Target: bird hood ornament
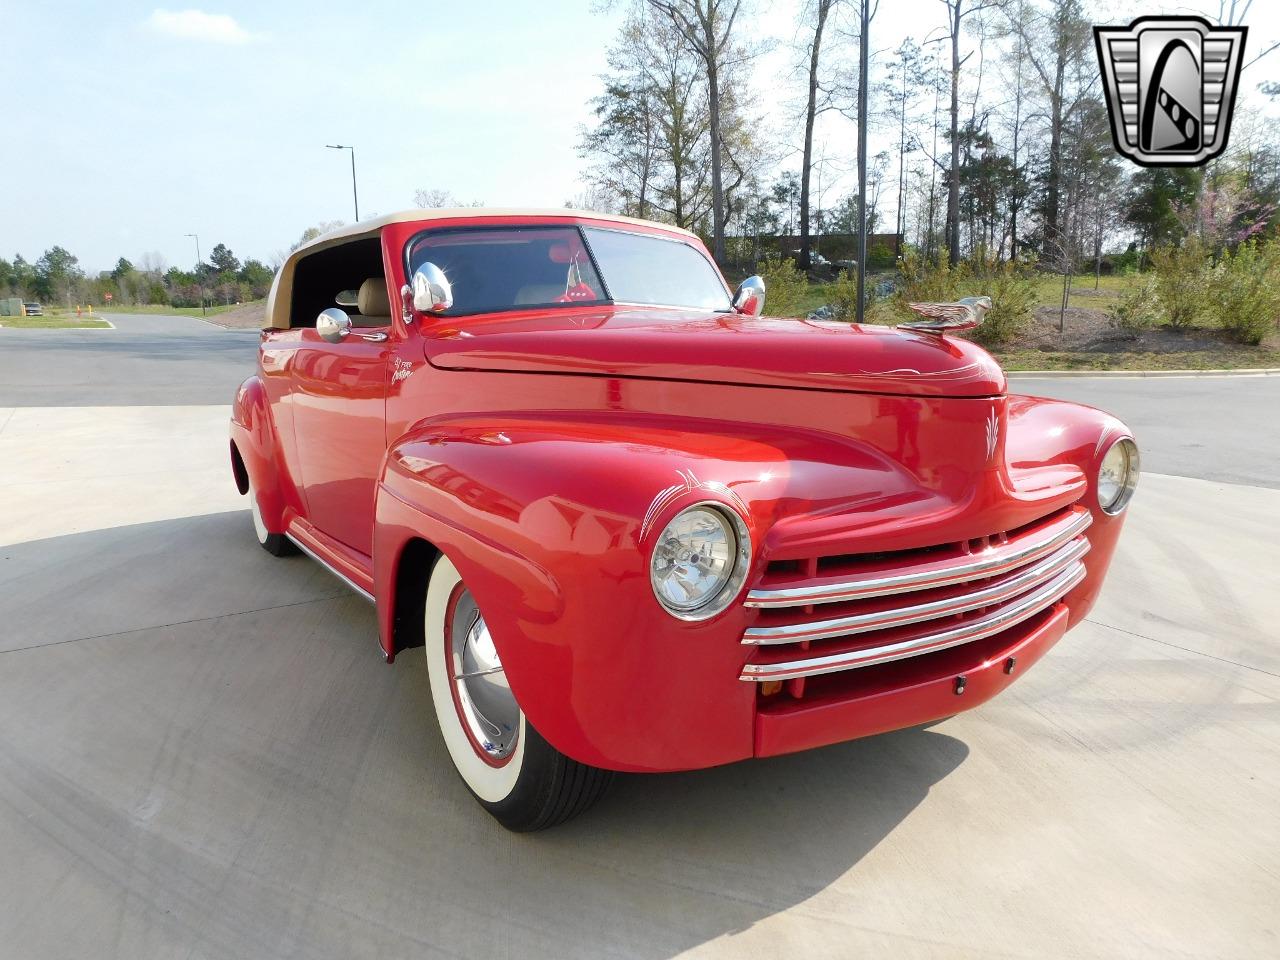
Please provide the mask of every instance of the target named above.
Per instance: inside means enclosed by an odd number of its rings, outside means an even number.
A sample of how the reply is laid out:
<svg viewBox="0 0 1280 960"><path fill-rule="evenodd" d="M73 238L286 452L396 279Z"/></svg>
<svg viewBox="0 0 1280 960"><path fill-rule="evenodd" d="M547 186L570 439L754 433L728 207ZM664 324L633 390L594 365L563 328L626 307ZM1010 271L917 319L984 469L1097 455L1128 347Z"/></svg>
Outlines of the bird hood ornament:
<svg viewBox="0 0 1280 960"><path fill-rule="evenodd" d="M922 319L899 324L899 328L925 333L940 335L971 329L982 323L986 313L992 306L992 299L988 296L964 297L953 303L907 303L908 307Z"/></svg>

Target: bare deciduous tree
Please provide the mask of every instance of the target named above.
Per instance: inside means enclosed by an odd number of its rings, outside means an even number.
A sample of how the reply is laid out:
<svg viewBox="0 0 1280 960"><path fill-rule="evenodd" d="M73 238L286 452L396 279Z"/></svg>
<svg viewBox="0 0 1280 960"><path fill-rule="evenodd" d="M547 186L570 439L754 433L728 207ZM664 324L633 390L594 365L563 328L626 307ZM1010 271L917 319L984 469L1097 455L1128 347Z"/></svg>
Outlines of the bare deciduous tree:
<svg viewBox="0 0 1280 960"><path fill-rule="evenodd" d="M960 259L960 233L959 200L960 196L959 167L960 160L959 97L961 70L972 54L961 55L961 36L964 19L987 9L1002 6L1007 0L980 0L966 7L966 0L940 0L946 8L947 20L947 32L944 36L950 46L950 72L949 141L951 152L949 164L946 215L946 238L949 263L954 266Z"/></svg>
<svg viewBox="0 0 1280 960"><path fill-rule="evenodd" d="M455 207L481 207L485 204L481 201L475 201L464 203L458 200L454 194L447 190L435 188L425 189L421 188L414 191L414 205L420 208L429 209L435 209Z"/></svg>
<svg viewBox="0 0 1280 960"><path fill-rule="evenodd" d="M807 47L807 97L804 115L804 135L802 153L800 198L800 239L798 264L801 269L808 269L810 265L810 203L814 131L818 114L831 106L820 104L820 71L822 46L829 20L834 9L843 0L812 0L808 9L812 25Z"/></svg>
<svg viewBox="0 0 1280 960"><path fill-rule="evenodd" d="M1049 8L1018 6L1020 17L1011 21L1024 42L1021 49L1040 82L1042 96L1046 102L1050 141L1046 161L1043 203L1043 227L1045 244L1054 244L1061 229L1061 200L1063 188L1063 134L1076 109L1089 94L1089 87L1097 80L1096 71L1090 74L1080 72L1080 66L1093 62L1094 52L1091 25L1084 15L1080 0L1051 0ZM1073 74L1080 79L1072 83Z"/></svg>
<svg viewBox="0 0 1280 960"><path fill-rule="evenodd" d="M707 85L710 147L712 235L713 256L719 261L725 260L725 230L726 210L724 180L724 145L722 123L722 75L727 67L726 58L733 47L735 23L744 0L645 0L652 9L668 18L701 61Z"/></svg>

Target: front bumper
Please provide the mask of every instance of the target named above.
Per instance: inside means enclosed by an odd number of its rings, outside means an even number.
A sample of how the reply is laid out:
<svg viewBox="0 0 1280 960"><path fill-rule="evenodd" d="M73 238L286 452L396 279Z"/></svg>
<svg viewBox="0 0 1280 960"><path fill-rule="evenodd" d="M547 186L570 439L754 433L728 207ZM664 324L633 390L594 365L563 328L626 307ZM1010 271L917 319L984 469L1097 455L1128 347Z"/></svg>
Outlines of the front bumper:
<svg viewBox="0 0 1280 960"><path fill-rule="evenodd" d="M756 714L754 732L754 756L763 757L795 752L931 722L977 706L997 695L1044 655L1066 632L1071 614L1066 605L1059 603L1033 620L1000 635L921 658L906 659L856 671L810 679L804 700L780 698L775 702L763 701Z"/></svg>
<svg viewBox="0 0 1280 960"><path fill-rule="evenodd" d="M1109 563L1123 518L1093 514L1077 503L1007 532L945 547L822 561L783 564L767 590L758 587L747 597L757 616L742 640L748 652L741 679L758 688L753 727L753 755L768 756L798 751L930 722L981 705L1029 668L1092 608ZM842 563L856 575L840 575Z"/></svg>

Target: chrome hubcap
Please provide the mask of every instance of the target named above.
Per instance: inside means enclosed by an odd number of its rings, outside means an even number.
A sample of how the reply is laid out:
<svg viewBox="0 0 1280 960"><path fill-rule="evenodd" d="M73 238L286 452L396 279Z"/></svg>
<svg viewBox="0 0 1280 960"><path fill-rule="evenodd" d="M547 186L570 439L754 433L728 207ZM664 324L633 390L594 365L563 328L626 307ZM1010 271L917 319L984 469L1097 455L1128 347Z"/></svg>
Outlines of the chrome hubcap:
<svg viewBox="0 0 1280 960"><path fill-rule="evenodd" d="M474 744L492 761L501 761L510 756L517 743L520 713L489 631L469 591L463 589L456 599L448 631L449 658L458 712Z"/></svg>

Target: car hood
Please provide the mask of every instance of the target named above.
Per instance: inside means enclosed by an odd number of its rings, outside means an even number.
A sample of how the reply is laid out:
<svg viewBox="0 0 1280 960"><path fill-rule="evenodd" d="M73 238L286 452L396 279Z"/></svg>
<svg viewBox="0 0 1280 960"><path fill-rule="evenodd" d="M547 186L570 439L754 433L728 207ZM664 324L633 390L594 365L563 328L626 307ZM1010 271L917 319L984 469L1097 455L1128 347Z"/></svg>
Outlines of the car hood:
<svg viewBox="0 0 1280 960"><path fill-rule="evenodd" d="M1002 369L985 351L970 342L881 326L807 320L763 318L677 309L621 307L541 309L455 323L446 318L425 330L426 359L437 368L683 380L917 396L970 397L1001 395L1007 387Z"/></svg>

